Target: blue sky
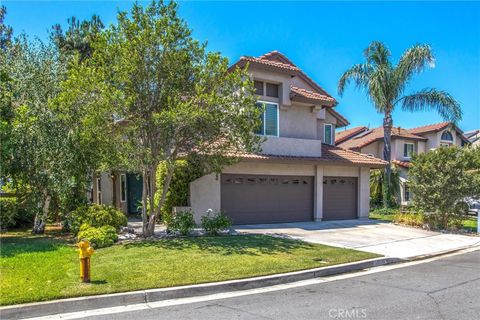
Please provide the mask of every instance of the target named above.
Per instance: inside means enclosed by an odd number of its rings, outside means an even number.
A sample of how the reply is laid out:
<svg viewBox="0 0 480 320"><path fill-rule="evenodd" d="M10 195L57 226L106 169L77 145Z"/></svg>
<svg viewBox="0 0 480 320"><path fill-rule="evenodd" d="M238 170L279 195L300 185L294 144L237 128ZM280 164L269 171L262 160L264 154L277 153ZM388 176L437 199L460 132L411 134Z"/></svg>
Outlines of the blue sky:
<svg viewBox="0 0 480 320"><path fill-rule="evenodd" d="M284 2L221 2L181 1L180 12L194 32L194 36L201 41L208 41L208 49L221 52L233 62L243 55L257 56L276 49L288 57L339 101L337 110L350 120L352 126L363 125L378 126L382 125L382 118L365 97L364 93L356 91L353 86L348 88L343 97L339 97L336 90L339 77L349 66L362 61L362 50L373 40L379 40L388 44L395 62L404 50L416 43L428 43L433 47L436 58L436 66L415 77L408 88L407 93L427 87L432 87L448 91L461 103L464 115L459 125L464 130L480 129L480 2ZM73 15L81 19L90 18L92 14L98 14L106 24L115 23L117 9L127 10L132 4L127 1L40 1L36 2L0 0L8 9L6 22L13 27L15 32L25 31L28 35L47 38L49 27L56 23L65 24L68 17ZM442 121L441 117L432 112L410 113L397 110L394 115L394 125L408 128Z"/></svg>

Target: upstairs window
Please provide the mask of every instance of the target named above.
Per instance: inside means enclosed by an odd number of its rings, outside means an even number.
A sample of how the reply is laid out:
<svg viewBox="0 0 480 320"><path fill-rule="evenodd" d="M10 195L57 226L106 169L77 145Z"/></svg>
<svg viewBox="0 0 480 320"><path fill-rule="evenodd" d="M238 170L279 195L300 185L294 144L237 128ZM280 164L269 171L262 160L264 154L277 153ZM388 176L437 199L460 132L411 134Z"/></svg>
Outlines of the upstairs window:
<svg viewBox="0 0 480 320"><path fill-rule="evenodd" d="M266 83L266 96L271 97L279 98L279 85L270 83Z"/></svg>
<svg viewBox="0 0 480 320"><path fill-rule="evenodd" d="M256 105L263 110L261 117L261 123L259 128L254 133L261 135L274 136L278 136L278 116L279 118L278 109L278 104L274 103L258 101Z"/></svg>
<svg viewBox="0 0 480 320"><path fill-rule="evenodd" d="M411 158L414 152L414 144L412 143L405 143L404 146L404 158L409 159Z"/></svg>
<svg viewBox="0 0 480 320"><path fill-rule="evenodd" d="M453 137L451 133L448 131L444 131L441 136L441 140L446 141L453 141Z"/></svg>
<svg viewBox="0 0 480 320"><path fill-rule="evenodd" d="M264 95L264 83L260 81L254 81L254 85L255 91L256 94L262 96Z"/></svg>
<svg viewBox="0 0 480 320"><path fill-rule="evenodd" d="M333 125L331 124L324 124L324 129L323 142L327 144L332 145L333 143Z"/></svg>
<svg viewBox="0 0 480 320"><path fill-rule="evenodd" d="M254 83L255 93L260 96L265 96L269 97L278 98L279 96L279 85L277 84L271 83L267 83L260 81L255 80Z"/></svg>

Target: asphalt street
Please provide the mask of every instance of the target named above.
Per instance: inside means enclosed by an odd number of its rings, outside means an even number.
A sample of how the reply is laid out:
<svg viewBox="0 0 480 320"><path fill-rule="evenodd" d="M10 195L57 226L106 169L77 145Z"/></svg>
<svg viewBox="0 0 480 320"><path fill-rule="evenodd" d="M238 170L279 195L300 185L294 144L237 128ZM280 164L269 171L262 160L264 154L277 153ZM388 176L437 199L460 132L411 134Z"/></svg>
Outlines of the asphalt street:
<svg viewBox="0 0 480 320"><path fill-rule="evenodd" d="M201 302L103 315L96 315L88 319L206 319L383 319L480 319L480 251L447 257L434 261L396 269L339 280L283 290Z"/></svg>

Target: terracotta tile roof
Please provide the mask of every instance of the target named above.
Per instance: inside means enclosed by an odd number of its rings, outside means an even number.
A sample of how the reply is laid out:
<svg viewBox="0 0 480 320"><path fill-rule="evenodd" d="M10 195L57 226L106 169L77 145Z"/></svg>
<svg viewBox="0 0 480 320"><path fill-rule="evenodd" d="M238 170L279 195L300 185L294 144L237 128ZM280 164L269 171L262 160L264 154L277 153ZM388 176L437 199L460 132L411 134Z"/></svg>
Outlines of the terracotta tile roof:
<svg viewBox="0 0 480 320"><path fill-rule="evenodd" d="M376 167L381 167L386 166L387 162L378 158L350 150L346 150L339 147L323 144L322 145L322 157L289 156L283 155L261 154L246 153L235 155L243 159L254 160L279 160L296 161L327 162L331 163L346 164L358 165Z"/></svg>
<svg viewBox="0 0 480 320"><path fill-rule="evenodd" d="M335 136L335 144L339 144L364 131L368 130L368 128L364 126L360 126L358 127L351 128L349 129L336 131Z"/></svg>
<svg viewBox="0 0 480 320"><path fill-rule="evenodd" d="M257 63L265 65L267 65L284 69L292 71L299 71L299 68L295 66L277 61L275 61L264 59L254 57L246 56L242 56L239 61L245 61Z"/></svg>
<svg viewBox="0 0 480 320"><path fill-rule="evenodd" d="M346 149L356 149L361 148L379 140L382 140L384 136L384 132L383 127L380 127L369 130L364 133L343 142L339 146ZM411 133L408 130L398 127L392 127L392 138L401 138L424 141L428 139Z"/></svg>
<svg viewBox="0 0 480 320"><path fill-rule="evenodd" d="M310 99L320 101L327 101L332 102L336 101L332 97L315 92L307 90L307 89L300 88L293 86L291 86L291 96L296 97L294 96L299 96Z"/></svg>
<svg viewBox="0 0 480 320"><path fill-rule="evenodd" d="M307 75L290 60L284 55L278 51L274 50L258 57L243 56L234 64L229 68L231 69L237 66L237 65L242 66L246 62L256 63L264 65L273 67L277 67L282 70L290 71L302 79L306 82L312 87L320 94L326 96L331 99L334 104L337 104L336 100Z"/></svg>
<svg viewBox="0 0 480 320"><path fill-rule="evenodd" d="M452 122L442 122L440 123L439 123L423 126L410 129L408 131L414 134L420 135L423 134L431 132L437 132L445 129L450 126L460 135L461 139L465 142L469 142L469 139L465 136L463 131L456 125Z"/></svg>
<svg viewBox="0 0 480 320"><path fill-rule="evenodd" d="M408 131L414 134L418 134L430 132L437 131L437 132L446 128L452 123L448 122L442 122L440 123L432 124L418 127L410 129Z"/></svg>
<svg viewBox="0 0 480 320"><path fill-rule="evenodd" d="M391 161L393 164L401 166L406 168L410 168L412 165L412 163L411 162L395 160L395 159Z"/></svg>

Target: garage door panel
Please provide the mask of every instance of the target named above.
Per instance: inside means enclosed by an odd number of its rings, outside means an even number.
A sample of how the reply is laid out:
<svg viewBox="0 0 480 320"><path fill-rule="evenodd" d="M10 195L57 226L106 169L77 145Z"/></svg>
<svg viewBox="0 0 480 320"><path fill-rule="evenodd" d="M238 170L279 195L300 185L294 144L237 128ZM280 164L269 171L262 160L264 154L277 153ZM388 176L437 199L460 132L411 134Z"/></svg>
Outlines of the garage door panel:
<svg viewBox="0 0 480 320"><path fill-rule="evenodd" d="M330 220L353 219L357 218L357 177L324 177L323 184L323 220Z"/></svg>
<svg viewBox="0 0 480 320"><path fill-rule="evenodd" d="M222 174L221 189L221 206L223 211L232 218L235 224L258 223L269 223L303 221L311 221L313 217L313 177L291 176L249 175Z"/></svg>

